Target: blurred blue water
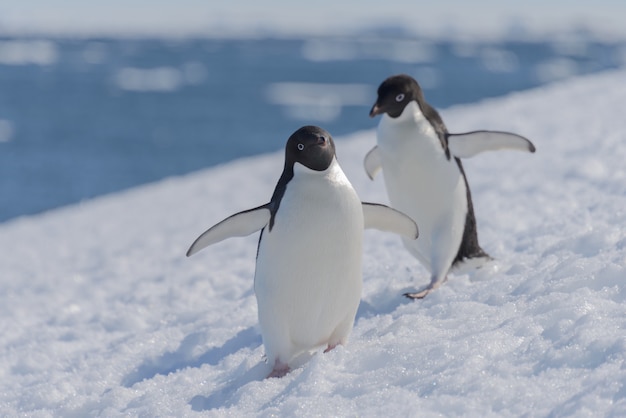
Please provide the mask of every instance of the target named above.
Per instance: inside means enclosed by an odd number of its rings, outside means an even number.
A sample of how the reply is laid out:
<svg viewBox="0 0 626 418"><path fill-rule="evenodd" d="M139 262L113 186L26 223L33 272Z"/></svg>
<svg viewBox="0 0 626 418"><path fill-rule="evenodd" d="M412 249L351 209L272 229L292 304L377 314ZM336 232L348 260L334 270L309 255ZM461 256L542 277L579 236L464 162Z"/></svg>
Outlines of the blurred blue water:
<svg viewBox="0 0 626 418"><path fill-rule="evenodd" d="M319 124L336 136L374 127L377 121L367 118L378 84L389 75L402 72L414 75L423 85L427 99L438 108L504 94L576 75L622 66L626 60L625 45L591 41L463 43L384 38L215 40L15 39L0 39L0 221L41 211L170 176L186 173L244 156L253 155L282 148L288 136L302 124Z"/></svg>

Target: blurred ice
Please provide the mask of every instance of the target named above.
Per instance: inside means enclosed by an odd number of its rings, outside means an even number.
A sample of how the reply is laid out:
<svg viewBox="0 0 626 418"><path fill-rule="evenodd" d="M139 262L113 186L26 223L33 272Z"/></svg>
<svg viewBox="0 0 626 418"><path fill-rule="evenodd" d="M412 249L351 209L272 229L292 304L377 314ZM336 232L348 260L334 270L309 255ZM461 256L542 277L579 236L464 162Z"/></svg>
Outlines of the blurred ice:
<svg viewBox="0 0 626 418"><path fill-rule="evenodd" d="M332 39L314 39L306 42L302 48L302 54L305 59L312 61L344 61L356 59L381 59L394 62L411 63L417 63L432 62L435 58L436 50L429 42L412 39L370 39L362 40L346 39L340 40Z"/></svg>
<svg viewBox="0 0 626 418"><path fill-rule="evenodd" d="M167 66L147 69L143 68L127 67L119 70L115 77L115 83L122 90L138 92L173 92L178 90L185 85L197 85L202 83L206 80L207 74L206 67L201 62L191 61L182 65L180 69Z"/></svg>
<svg viewBox="0 0 626 418"><path fill-rule="evenodd" d="M47 40L8 40L4 41L0 41L0 64L9 65L27 65L31 64L38 65L50 65L55 63L58 59L58 53L57 48L54 42Z"/></svg>
<svg viewBox="0 0 626 418"><path fill-rule="evenodd" d="M564 79L578 73L578 65L574 60L567 58L556 58L545 61L535 67L535 75L540 82L549 82Z"/></svg>
<svg viewBox="0 0 626 418"><path fill-rule="evenodd" d="M172 67L161 67L149 69L144 69L128 67L120 70L117 74L115 78L117 86L122 90L140 92L172 92L178 90L183 83L183 75L180 70Z"/></svg>
<svg viewBox="0 0 626 418"><path fill-rule="evenodd" d="M0 143L3 143L11 141L13 139L13 135L14 131L13 124L8 120L0 119Z"/></svg>
<svg viewBox="0 0 626 418"><path fill-rule="evenodd" d="M266 98L269 103L285 106L285 110L292 119L314 119L320 121L332 121L340 115L342 107L351 105L362 106L371 104L373 87L365 84L329 84L311 83L282 82L269 85L266 91Z"/></svg>
<svg viewBox="0 0 626 418"><path fill-rule="evenodd" d="M455 42L452 46L452 51L456 56L466 58L473 57L477 54L478 46L476 43L464 41Z"/></svg>
<svg viewBox="0 0 626 418"><path fill-rule="evenodd" d="M587 40L580 37L566 37L562 36L551 42L552 49L558 54L573 57L586 57L589 53L589 43Z"/></svg>
<svg viewBox="0 0 626 418"><path fill-rule="evenodd" d="M506 73L516 71L519 67L519 63L517 55L509 50L493 47L483 48L481 52L481 59L484 66L488 71L499 73Z"/></svg>
<svg viewBox="0 0 626 418"><path fill-rule="evenodd" d="M302 56L309 61L323 61L344 60L348 61L356 58L358 54L358 49L355 43L347 40L334 42L329 40L314 39L306 42L302 48Z"/></svg>

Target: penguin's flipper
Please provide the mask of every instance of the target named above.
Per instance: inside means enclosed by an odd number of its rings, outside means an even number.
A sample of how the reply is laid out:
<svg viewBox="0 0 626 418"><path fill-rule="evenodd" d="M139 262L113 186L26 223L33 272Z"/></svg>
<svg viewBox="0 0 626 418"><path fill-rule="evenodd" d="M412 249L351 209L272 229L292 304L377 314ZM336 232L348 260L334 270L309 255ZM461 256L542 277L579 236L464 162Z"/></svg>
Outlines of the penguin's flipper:
<svg viewBox="0 0 626 418"><path fill-rule="evenodd" d="M366 155L364 159L364 167L367 174L372 181L374 178L382 168L378 147L374 146Z"/></svg>
<svg viewBox="0 0 626 418"><path fill-rule="evenodd" d="M410 239L417 239L419 232L417 224L408 216L401 212L381 204L369 203L363 202L362 204L364 219L364 229L377 229L383 231L392 232Z"/></svg>
<svg viewBox="0 0 626 418"><path fill-rule="evenodd" d="M535 153L535 147L530 140L522 136L512 133L507 132L483 130L457 134L446 133L446 135L450 152L456 157L461 158L469 158L486 151L491 151L503 149L511 149Z"/></svg>
<svg viewBox="0 0 626 418"><path fill-rule="evenodd" d="M187 257L192 255L206 247L231 237L241 237L249 235L265 227L270 220L271 212L268 204L255 208L237 213L223 220L206 231L197 238L186 253Z"/></svg>

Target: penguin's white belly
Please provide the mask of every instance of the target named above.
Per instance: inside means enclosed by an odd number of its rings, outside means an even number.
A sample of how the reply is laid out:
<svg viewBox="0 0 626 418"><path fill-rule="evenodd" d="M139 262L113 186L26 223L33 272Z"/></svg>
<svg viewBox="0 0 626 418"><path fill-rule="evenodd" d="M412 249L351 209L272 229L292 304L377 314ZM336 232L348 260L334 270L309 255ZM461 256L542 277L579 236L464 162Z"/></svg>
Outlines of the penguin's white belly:
<svg viewBox="0 0 626 418"><path fill-rule="evenodd" d="M447 160L437 137L432 132L413 129L405 131L382 125L382 131L379 126L378 144L387 192L392 206L413 218L420 228L420 238L414 241L403 240L406 248L415 256L434 274L446 273L458 251L463 235L467 211L467 198L464 180L457 165L453 159Z"/></svg>
<svg viewBox="0 0 626 418"><path fill-rule="evenodd" d="M363 221L363 214L360 200L341 171L338 181L322 181L321 176L307 173L298 173L290 182L280 204L272 230L265 228L259 248L255 278L255 290L258 302L259 320L268 359L272 363L276 358L285 364L302 351L326 344L335 344L345 340L352 327L360 299L362 283L361 268ZM330 341L332 336L339 341Z"/></svg>

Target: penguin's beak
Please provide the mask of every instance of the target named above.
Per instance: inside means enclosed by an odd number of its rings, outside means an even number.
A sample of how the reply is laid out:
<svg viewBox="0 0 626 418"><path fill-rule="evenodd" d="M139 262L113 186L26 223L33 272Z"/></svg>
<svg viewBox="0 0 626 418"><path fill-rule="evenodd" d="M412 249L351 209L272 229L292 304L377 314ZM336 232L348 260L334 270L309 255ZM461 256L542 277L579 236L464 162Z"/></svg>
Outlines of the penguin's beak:
<svg viewBox="0 0 626 418"><path fill-rule="evenodd" d="M384 113L384 111L380 106L379 108L378 103L375 103L371 109L369 115L372 118L379 114Z"/></svg>

